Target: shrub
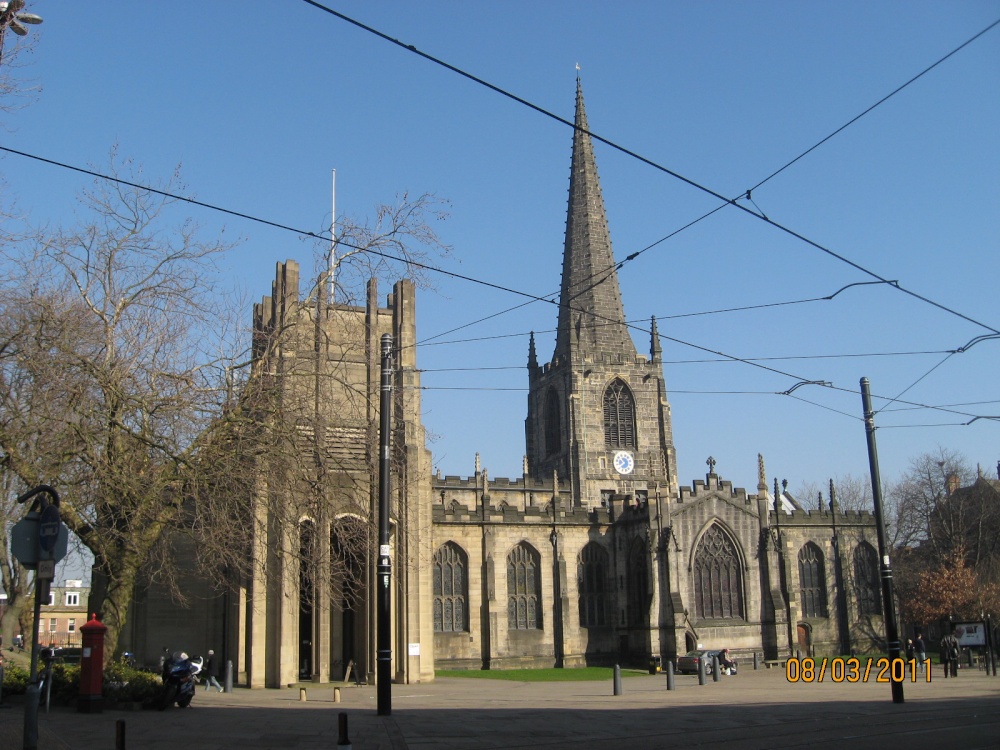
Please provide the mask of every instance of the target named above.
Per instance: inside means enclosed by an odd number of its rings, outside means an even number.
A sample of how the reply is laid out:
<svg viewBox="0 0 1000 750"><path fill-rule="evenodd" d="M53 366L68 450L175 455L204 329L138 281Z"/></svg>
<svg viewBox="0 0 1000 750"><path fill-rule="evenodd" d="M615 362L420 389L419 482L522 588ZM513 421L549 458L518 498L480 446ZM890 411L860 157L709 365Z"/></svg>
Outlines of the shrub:
<svg viewBox="0 0 1000 750"><path fill-rule="evenodd" d="M28 683L30 674L29 671L13 664L5 664L4 668L3 683L3 695L21 695L25 693Z"/></svg>
<svg viewBox="0 0 1000 750"><path fill-rule="evenodd" d="M102 689L104 700L116 702L144 702L158 695L162 685L159 675L133 668L122 662L114 662L105 669ZM80 669L78 665L55 663L52 667L52 677L51 700L53 704L72 704L79 696ZM24 695L29 681L30 671L15 665L5 665L3 684L3 695ZM46 696L42 695L40 700L44 702Z"/></svg>

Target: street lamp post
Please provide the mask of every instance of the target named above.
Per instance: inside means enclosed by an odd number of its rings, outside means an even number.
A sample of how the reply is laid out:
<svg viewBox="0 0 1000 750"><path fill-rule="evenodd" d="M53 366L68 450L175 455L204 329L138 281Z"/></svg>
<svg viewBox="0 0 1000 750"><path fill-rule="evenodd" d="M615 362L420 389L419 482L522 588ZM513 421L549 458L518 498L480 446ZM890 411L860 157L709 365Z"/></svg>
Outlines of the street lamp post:
<svg viewBox="0 0 1000 750"><path fill-rule="evenodd" d="M33 25L42 23L43 19L35 14L22 12L24 7L24 0L0 0L0 58L2 58L3 41L6 30L10 28L14 33L20 36L25 36L28 32L23 24L29 24Z"/></svg>

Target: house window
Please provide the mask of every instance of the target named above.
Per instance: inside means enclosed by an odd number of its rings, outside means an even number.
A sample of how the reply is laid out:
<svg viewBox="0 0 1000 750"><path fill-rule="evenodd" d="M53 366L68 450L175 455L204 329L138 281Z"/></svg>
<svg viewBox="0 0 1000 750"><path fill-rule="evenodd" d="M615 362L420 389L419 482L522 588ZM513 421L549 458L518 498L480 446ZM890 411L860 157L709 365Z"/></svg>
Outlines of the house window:
<svg viewBox="0 0 1000 750"><path fill-rule="evenodd" d="M735 543L721 527L714 525L704 534L696 550L694 569L696 610L698 618L709 619L744 619L744 614L741 566Z"/></svg>
<svg viewBox="0 0 1000 750"><path fill-rule="evenodd" d="M55 592L50 591L48 597L47 605L50 606L54 606L55 604Z"/></svg>
<svg viewBox="0 0 1000 750"><path fill-rule="evenodd" d="M608 625L607 609L609 560L607 552L596 542L590 542L584 547L579 559L578 568L579 614L581 627L604 627Z"/></svg>
<svg viewBox="0 0 1000 750"><path fill-rule="evenodd" d="M808 617L827 617L826 587L823 555L821 550L815 543L809 542L800 551L798 557L801 592L801 601L803 616Z"/></svg>
<svg viewBox="0 0 1000 750"><path fill-rule="evenodd" d="M874 548L868 542L863 542L855 548L853 555L854 561L854 581L860 615L880 615L882 611L880 597L878 557Z"/></svg>
<svg viewBox="0 0 1000 750"><path fill-rule="evenodd" d="M79 606L79 592L67 592L65 595L65 600L66 606L71 607Z"/></svg>
<svg viewBox="0 0 1000 750"><path fill-rule="evenodd" d="M49 618L49 632L54 634L57 630L57 618Z"/></svg>
<svg viewBox="0 0 1000 750"><path fill-rule="evenodd" d="M433 619L435 632L463 632L468 630L466 621L467 581L467 559L465 554L456 544L449 542L438 549L433 558Z"/></svg>
<svg viewBox="0 0 1000 750"><path fill-rule="evenodd" d="M74 633L76 630L76 618L69 618L68 623L68 627L67 629L69 633Z"/></svg>
<svg viewBox="0 0 1000 750"><path fill-rule="evenodd" d="M540 578L540 562L538 553L527 543L522 542L507 556L508 628L516 630L533 630L542 628L542 618L539 606Z"/></svg>
<svg viewBox="0 0 1000 750"><path fill-rule="evenodd" d="M633 395L625 382L617 377L608 387L604 393L603 406L605 437L606 445L611 448L636 448L635 411L635 403Z"/></svg>

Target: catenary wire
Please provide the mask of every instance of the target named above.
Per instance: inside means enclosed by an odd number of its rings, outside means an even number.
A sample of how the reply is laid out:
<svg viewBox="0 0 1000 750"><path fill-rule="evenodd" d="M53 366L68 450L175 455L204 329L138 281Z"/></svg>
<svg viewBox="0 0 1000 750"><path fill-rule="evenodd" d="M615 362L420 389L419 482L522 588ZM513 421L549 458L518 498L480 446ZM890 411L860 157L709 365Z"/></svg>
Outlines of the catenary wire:
<svg viewBox="0 0 1000 750"><path fill-rule="evenodd" d="M38 156L0 145L0 150L55 166L163 196L288 231L304 236L327 241L330 239L321 234L296 228L204 202L101 173ZM509 293L557 305L553 300L436 267L370 248L363 248L342 242L345 246L369 252L377 256ZM802 377L767 366L753 360L734 356L660 333L660 338L722 357L722 361L741 362L804 383L821 383L815 379ZM973 421L980 418L995 419L913 402L899 401L900 403L972 417ZM626 322L625 327L650 335L651 331ZM826 388L853 394L853 390L825 383ZM599 319L603 317L586 311L580 311ZM984 338L994 338L992 335L973 339L973 343ZM888 399L886 397L873 394L873 398ZM506 337L521 336L525 334L510 334Z"/></svg>
<svg viewBox="0 0 1000 750"><path fill-rule="evenodd" d="M403 42L313 0L302 0L312 6L453 72L558 122L585 133L593 139L672 177L733 207L783 232L881 282L888 283L904 293L941 310L999 335L999 330L889 280L825 246L786 226L748 208L738 203L738 198L728 198L722 194L613 141L586 129L577 127L574 123L548 110L487 81ZM998 20L982 31L977 37L1000 24Z"/></svg>

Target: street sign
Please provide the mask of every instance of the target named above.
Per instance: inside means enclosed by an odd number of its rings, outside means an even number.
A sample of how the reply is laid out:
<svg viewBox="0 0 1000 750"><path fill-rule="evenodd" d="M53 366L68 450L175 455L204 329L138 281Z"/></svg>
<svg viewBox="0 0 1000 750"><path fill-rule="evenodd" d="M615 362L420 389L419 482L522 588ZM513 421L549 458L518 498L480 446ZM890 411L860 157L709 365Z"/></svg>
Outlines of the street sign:
<svg viewBox="0 0 1000 750"><path fill-rule="evenodd" d="M29 513L26 517L16 523L11 531L11 551L15 558L28 570L36 570L39 554L38 534L39 518L38 513Z"/></svg>
<svg viewBox="0 0 1000 750"><path fill-rule="evenodd" d="M44 507L41 514L39 529L39 544L41 551L47 555L51 555L56 545L61 525L58 507L51 504Z"/></svg>

